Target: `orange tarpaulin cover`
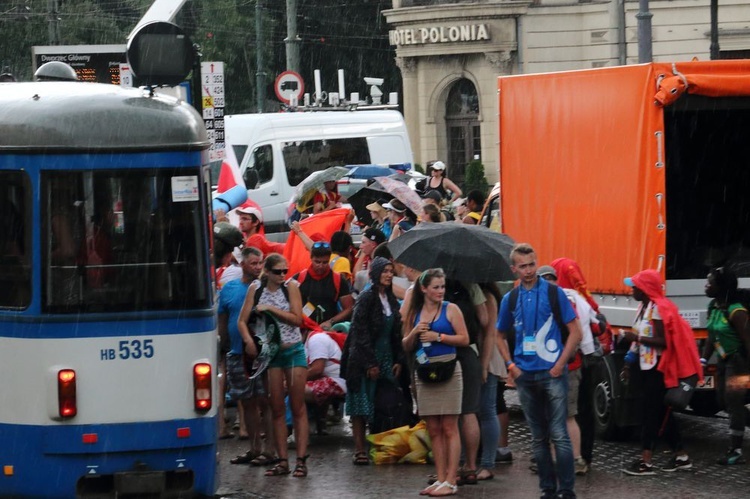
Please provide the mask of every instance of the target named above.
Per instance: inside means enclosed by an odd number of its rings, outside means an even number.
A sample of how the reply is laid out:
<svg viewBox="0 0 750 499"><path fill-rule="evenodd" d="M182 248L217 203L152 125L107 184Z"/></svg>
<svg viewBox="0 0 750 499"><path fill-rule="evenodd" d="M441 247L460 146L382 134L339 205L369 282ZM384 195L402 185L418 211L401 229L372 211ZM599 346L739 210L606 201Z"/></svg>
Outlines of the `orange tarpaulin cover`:
<svg viewBox="0 0 750 499"><path fill-rule="evenodd" d="M664 139L663 109L659 100L667 104L674 101L684 89L672 93L671 88L687 85L687 92L710 96L750 95L750 60L676 63L660 63L558 73L502 77L498 78L500 122L500 169L502 230L519 242L527 242L536 248L540 266L560 257L568 257L577 261L587 277L591 291L627 293L622 278L645 268L662 269L666 243L666 209Z"/></svg>
<svg viewBox="0 0 750 499"><path fill-rule="evenodd" d="M346 208L339 208L311 216L301 221L300 225L303 231L314 240L322 240L330 242L332 234L341 229L350 210ZM284 256L287 260L289 267L289 272L286 277L290 277L309 266L311 261L309 250L306 249L302 241L298 238L294 232L291 231L284 250Z"/></svg>

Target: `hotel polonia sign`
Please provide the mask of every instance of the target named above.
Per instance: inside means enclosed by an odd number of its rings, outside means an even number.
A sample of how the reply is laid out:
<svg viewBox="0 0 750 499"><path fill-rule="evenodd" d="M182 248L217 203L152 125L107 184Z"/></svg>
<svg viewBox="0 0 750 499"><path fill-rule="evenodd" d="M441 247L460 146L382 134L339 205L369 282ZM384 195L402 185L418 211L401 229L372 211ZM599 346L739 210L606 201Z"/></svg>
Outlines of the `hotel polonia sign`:
<svg viewBox="0 0 750 499"><path fill-rule="evenodd" d="M490 30L488 24L467 24L463 25L438 26L392 30L389 31L389 44L398 46L409 45L470 42L481 41L490 39Z"/></svg>

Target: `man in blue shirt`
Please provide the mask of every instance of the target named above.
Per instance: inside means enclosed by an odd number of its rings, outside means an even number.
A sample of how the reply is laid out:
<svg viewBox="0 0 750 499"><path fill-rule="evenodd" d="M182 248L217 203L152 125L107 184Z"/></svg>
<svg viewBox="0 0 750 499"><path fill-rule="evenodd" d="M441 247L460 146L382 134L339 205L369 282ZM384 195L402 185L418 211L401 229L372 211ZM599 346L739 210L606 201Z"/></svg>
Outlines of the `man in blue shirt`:
<svg viewBox="0 0 750 499"><path fill-rule="evenodd" d="M247 464L259 459L258 464L265 464L273 453L267 447L268 440L261 439L261 432L265 430L269 434L270 425L262 426L261 421L261 413L265 413L264 423L270 420L266 388L264 384L264 375L249 380L242 355L253 342L251 338L243 338L237 326L238 319L249 287L260 275L263 265L263 253L255 247L247 247L242 250L242 261L240 265L243 277L227 282L221 289L218 302L218 332L223 337L228 337L231 347L226 356L226 377L228 384L230 397L237 402L240 428L240 439L249 439L251 450L230 460L231 464Z"/></svg>
<svg viewBox="0 0 750 499"><path fill-rule="evenodd" d="M568 499L576 497L574 490L575 479L574 456L566 426L567 412L567 365L582 337L582 332L574 311L562 289L556 288L559 311L553 311L550 301L550 283L536 275L537 265L535 252L530 245L524 243L515 245L511 253L512 269L521 281L517 291L506 294L501 302L497 325L498 332L504 339L509 334L514 334L514 347L512 355L505 342L499 342L500 352L508 367L509 374L515 382L523 410L532 433L534 454L538 468L539 482L543 499L561 498ZM568 328L568 335L565 341L558 320ZM552 461L550 443L555 446L556 464ZM511 303L511 294L517 303Z"/></svg>

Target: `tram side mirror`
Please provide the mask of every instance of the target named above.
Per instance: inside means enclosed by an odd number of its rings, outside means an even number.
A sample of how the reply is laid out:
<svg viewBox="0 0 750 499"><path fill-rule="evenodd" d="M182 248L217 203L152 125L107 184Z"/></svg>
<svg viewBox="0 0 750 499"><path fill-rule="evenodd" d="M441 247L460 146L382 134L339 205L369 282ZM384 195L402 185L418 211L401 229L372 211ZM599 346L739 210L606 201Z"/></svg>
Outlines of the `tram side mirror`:
<svg viewBox="0 0 750 499"><path fill-rule="evenodd" d="M191 71L195 57L195 51L192 43L188 36L177 26L171 23L160 21L156 21L144 25L129 39L126 54L133 74L137 77L139 84L147 86L176 86L186 79Z"/></svg>

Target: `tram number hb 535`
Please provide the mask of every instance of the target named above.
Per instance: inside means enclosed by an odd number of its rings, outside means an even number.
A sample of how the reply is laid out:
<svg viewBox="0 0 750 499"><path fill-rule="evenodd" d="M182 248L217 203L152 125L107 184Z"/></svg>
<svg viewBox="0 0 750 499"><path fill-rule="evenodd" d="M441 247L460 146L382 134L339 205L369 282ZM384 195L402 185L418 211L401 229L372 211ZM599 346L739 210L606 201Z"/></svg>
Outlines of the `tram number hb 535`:
<svg viewBox="0 0 750 499"><path fill-rule="evenodd" d="M154 355L153 339L145 339L143 340L136 339L132 340L123 340L119 341L117 349L102 349L100 353L101 360L114 360L118 359L123 360L146 358L152 358Z"/></svg>

